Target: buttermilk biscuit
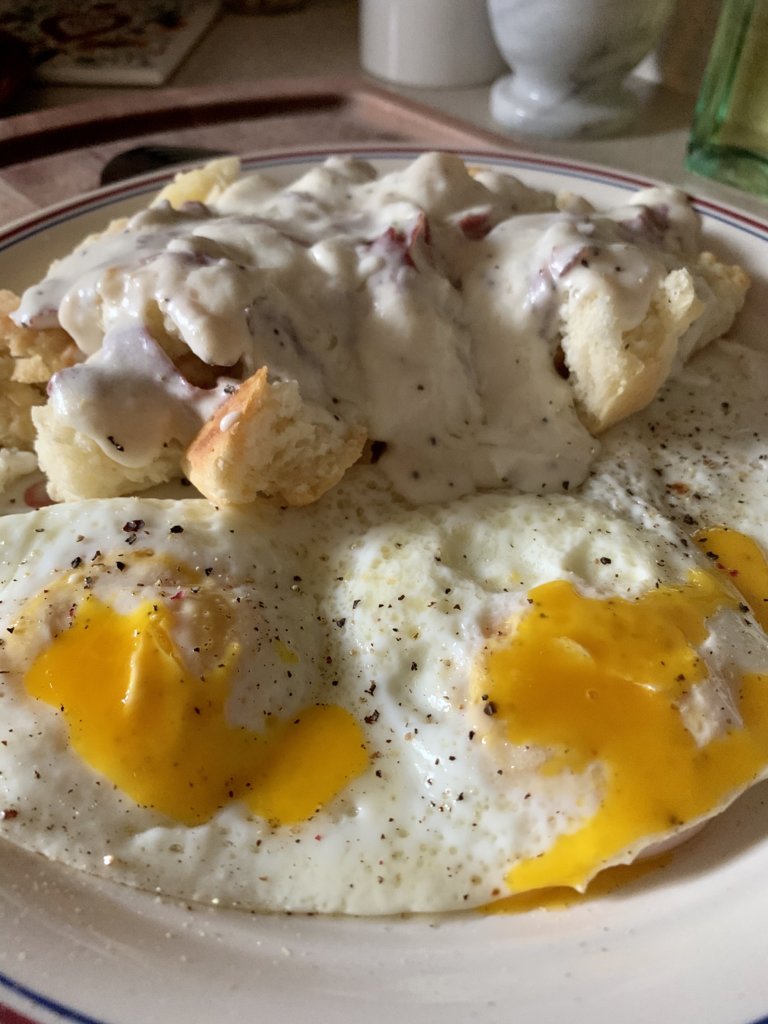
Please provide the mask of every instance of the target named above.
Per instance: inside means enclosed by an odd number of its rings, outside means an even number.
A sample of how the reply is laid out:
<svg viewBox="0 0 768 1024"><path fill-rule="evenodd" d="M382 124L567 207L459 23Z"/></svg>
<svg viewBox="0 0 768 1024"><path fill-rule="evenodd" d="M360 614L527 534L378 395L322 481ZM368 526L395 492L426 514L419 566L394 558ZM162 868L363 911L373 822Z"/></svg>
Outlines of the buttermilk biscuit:
<svg viewBox="0 0 768 1024"><path fill-rule="evenodd" d="M682 362L686 361L697 351L724 334L730 329L737 314L742 308L750 282L749 276L740 266L720 263L711 252L700 253L692 269L698 297L703 305L702 311L680 341L678 358Z"/></svg>
<svg viewBox="0 0 768 1024"><path fill-rule="evenodd" d="M305 505L314 501L339 481L345 472L361 455L366 435L362 428L344 423L318 405L302 400L296 381L268 382L266 366L245 380L204 426L186 450L182 465L189 480L213 503L219 505L248 503L262 495L286 505Z"/></svg>
<svg viewBox="0 0 768 1024"><path fill-rule="evenodd" d="M32 415L37 434L35 448L41 470L46 474L48 481L47 489L51 498L62 501L116 496L138 492L177 477L182 448L180 442L170 441L164 446L161 455L152 461L139 467L126 466L111 459L94 440L71 427L51 404L34 408Z"/></svg>
<svg viewBox="0 0 768 1024"><path fill-rule="evenodd" d="M213 200L239 177L240 169L240 160L235 157L225 157L211 161L203 166L187 171L179 172L171 183L163 188L154 199L152 205L168 201L174 208L179 208L186 202L208 202Z"/></svg>
<svg viewBox="0 0 768 1024"><path fill-rule="evenodd" d="M0 372L5 378L21 384L45 385L55 372L78 361L78 349L68 334L60 328L36 329L19 326L9 316L19 306L19 297L7 290L0 290Z"/></svg>
<svg viewBox="0 0 768 1024"><path fill-rule="evenodd" d="M19 298L10 291L0 289L0 492L20 477L34 471L36 464L32 450L36 431L32 419L32 410L45 402L45 386L54 372L77 361L78 352L70 337L59 328L38 330L17 326L9 316L19 305Z"/></svg>
<svg viewBox="0 0 768 1024"><path fill-rule="evenodd" d="M702 253L691 266L674 269L661 278L651 297L645 316L640 323L628 330L622 329L610 289L570 293L561 310L561 344L565 363L578 408L585 425L596 434L646 406L655 396L672 372L701 348L728 330L742 305L749 283L746 273L738 267L721 264L709 253Z"/></svg>

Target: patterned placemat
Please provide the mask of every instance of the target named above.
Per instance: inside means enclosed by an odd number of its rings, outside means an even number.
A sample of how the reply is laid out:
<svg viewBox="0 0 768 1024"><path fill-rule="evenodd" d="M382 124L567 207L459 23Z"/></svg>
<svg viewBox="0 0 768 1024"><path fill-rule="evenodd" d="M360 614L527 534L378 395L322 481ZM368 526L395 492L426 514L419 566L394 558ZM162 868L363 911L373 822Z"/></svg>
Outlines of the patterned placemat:
<svg viewBox="0 0 768 1024"><path fill-rule="evenodd" d="M68 0L0 0L0 27L25 42L35 65L38 80L66 84L161 85L212 23L220 8L220 0L88 0L75 4Z"/></svg>

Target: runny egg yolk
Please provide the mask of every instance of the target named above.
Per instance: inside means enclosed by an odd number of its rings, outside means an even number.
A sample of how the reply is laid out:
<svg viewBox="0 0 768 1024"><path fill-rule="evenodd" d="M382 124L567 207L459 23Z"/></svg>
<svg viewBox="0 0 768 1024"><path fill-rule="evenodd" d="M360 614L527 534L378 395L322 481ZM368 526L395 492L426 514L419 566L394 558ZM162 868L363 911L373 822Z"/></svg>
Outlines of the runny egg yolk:
<svg viewBox="0 0 768 1024"><path fill-rule="evenodd" d="M630 864L620 864L606 869L593 879L584 892L565 886L529 890L499 899L480 908L484 914L518 914L536 910L558 910L599 899L622 891L667 865L673 856L669 853L637 860Z"/></svg>
<svg viewBox="0 0 768 1024"><path fill-rule="evenodd" d="M573 831L562 833L542 855L515 863L506 879L512 893L553 886L583 887L601 867L648 837L666 834L717 809L726 798L756 777L768 761L768 676L749 674L740 679L739 710L741 719L701 748L685 726L677 704L694 685L707 677L707 667L696 652L708 635L707 619L720 609L737 606L737 598L714 575L696 570L684 584L659 587L635 599L585 597L569 581L550 581L529 593L530 606L513 633L490 649L479 684L505 735L513 744L532 745L551 751L544 773L579 772L599 762L605 782L598 810Z"/></svg>
<svg viewBox="0 0 768 1024"><path fill-rule="evenodd" d="M738 531L719 526L697 532L693 538L720 571L725 573L749 605L763 630L768 631L768 563L761 549L754 540Z"/></svg>
<svg viewBox="0 0 768 1024"><path fill-rule="evenodd" d="M146 602L123 616L91 596L79 606L70 628L60 634L34 661L24 679L29 694L59 709L68 724L70 745L86 762L139 804L149 806L189 826L207 821L220 808L234 800L243 800L250 810L278 825L307 819L369 766L360 725L345 709L335 705L309 706L287 720L267 719L263 733L230 725L225 709L239 650L231 643L215 669L200 679L184 667L171 635L172 617L167 607Z"/></svg>

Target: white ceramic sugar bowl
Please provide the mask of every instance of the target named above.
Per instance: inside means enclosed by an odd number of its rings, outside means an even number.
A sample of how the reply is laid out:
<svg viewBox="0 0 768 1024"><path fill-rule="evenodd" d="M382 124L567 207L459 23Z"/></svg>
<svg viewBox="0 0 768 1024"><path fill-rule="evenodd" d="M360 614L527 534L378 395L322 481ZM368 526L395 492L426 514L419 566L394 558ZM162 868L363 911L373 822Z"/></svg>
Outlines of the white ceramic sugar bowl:
<svg viewBox="0 0 768 1024"><path fill-rule="evenodd" d="M506 128L526 133L553 136L608 134L620 130L635 116L636 95L624 84L628 74L655 45L672 10L672 0L533 0L487 0L491 25L496 43L513 72L495 82L491 94L491 115Z"/></svg>

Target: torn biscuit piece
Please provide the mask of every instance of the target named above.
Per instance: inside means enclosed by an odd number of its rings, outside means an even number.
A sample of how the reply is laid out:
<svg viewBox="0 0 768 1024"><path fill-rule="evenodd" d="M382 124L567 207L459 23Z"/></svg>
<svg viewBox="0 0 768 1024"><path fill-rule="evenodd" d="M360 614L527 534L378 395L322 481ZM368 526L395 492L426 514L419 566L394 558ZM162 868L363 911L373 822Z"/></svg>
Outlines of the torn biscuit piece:
<svg viewBox="0 0 768 1024"><path fill-rule="evenodd" d="M209 202L215 200L221 192L238 178L240 171L240 159L230 156L212 160L202 166L177 173L172 181L161 190L152 202L153 206L166 202L178 210L185 202Z"/></svg>
<svg viewBox="0 0 768 1024"><path fill-rule="evenodd" d="M200 492L216 505L248 504L261 495L274 499L283 504L297 506L310 504L338 482L347 470L360 457L367 434L362 427L345 423L320 406L302 399L296 381L268 381L267 368L263 367L244 381L200 431L185 451L182 466L188 478Z"/></svg>
<svg viewBox="0 0 768 1024"><path fill-rule="evenodd" d="M57 501L72 501L87 498L104 498L139 492L173 478L177 474L182 445L174 440L169 440L156 458L139 467L127 466L113 459L88 435L72 427L65 416L59 413L54 405L48 404L33 409L32 416L37 433L35 447L40 468L47 477L47 489L51 498Z"/></svg>
<svg viewBox="0 0 768 1024"><path fill-rule="evenodd" d="M19 299L12 291L0 290L0 491L36 468L36 461L32 452L35 434L31 411L45 402L45 386L51 375L61 368L71 365L79 359L77 348L69 335L59 328L39 330L18 326L9 316L18 307Z"/></svg>
<svg viewBox="0 0 768 1024"><path fill-rule="evenodd" d="M678 358L680 364L685 362L696 352L711 342L727 333L732 326L735 318L742 308L750 285L750 277L740 265L721 263L712 252L704 251L699 253L692 269L698 298L703 305L702 312L680 340Z"/></svg>
<svg viewBox="0 0 768 1024"><path fill-rule="evenodd" d="M608 290L573 291L567 297L561 311L562 329L561 346L580 416L592 433L597 434L649 404L672 373L702 347L727 330L743 303L749 283L747 275L738 267L721 264L708 253L702 253L692 266L673 269L660 280L651 297L643 319L629 329L618 318L616 305Z"/></svg>
<svg viewBox="0 0 768 1024"><path fill-rule="evenodd" d="M9 315L18 308L20 300L12 291L0 290L0 353L3 358L3 367L9 379L20 384L45 384L55 372L78 361L80 357L77 347L71 337L62 328L35 329L17 325ZM4 371L2 377L7 378Z"/></svg>
<svg viewBox="0 0 768 1024"><path fill-rule="evenodd" d="M668 377L677 352L677 341L701 311L702 305L697 299L690 273L682 269L673 271L660 282L653 295L643 320L630 330L623 330L609 291L597 289L570 294L561 311L564 330L561 344L578 408L585 425L594 433L598 433L648 404Z"/></svg>
<svg viewBox="0 0 768 1024"><path fill-rule="evenodd" d="M33 473L37 467L36 459L34 453L16 448L0 448L0 493L23 477Z"/></svg>

